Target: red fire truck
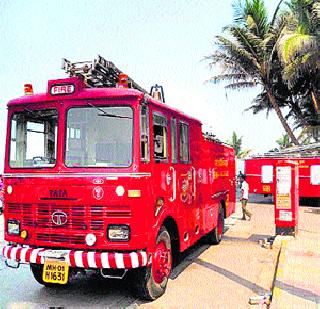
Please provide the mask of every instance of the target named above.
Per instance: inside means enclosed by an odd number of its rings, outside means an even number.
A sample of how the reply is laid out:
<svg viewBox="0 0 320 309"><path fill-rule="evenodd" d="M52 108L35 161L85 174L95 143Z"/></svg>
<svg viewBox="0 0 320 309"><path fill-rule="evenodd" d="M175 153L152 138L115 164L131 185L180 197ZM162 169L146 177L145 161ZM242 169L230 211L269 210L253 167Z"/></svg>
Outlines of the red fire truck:
<svg viewBox="0 0 320 309"><path fill-rule="evenodd" d="M320 198L320 156L308 156L305 154L296 155L288 153L289 154L271 154L263 156L258 156L245 160L245 172L251 193L264 194L266 195L273 194L275 188L273 171L274 173L274 167L279 160L289 159L298 162L299 166L299 194L300 198Z"/></svg>
<svg viewBox="0 0 320 309"><path fill-rule="evenodd" d="M201 133L201 122L165 104L161 86L153 86L151 96L110 62L100 56L92 62L72 63L64 59L64 67L71 77L65 79L49 80L47 92L43 94L33 94L32 85L25 85L25 96L8 102L8 116L4 178L5 198L5 238L8 244L1 249L8 265L29 263L35 279L42 285L52 287L70 282L70 278L78 271L96 271L106 278L122 278L128 270L133 276L140 298L152 300L162 295L165 291L174 257L191 246L205 234L213 245L220 242L224 227L224 219L235 211L235 165L233 149L217 140L211 135Z"/></svg>

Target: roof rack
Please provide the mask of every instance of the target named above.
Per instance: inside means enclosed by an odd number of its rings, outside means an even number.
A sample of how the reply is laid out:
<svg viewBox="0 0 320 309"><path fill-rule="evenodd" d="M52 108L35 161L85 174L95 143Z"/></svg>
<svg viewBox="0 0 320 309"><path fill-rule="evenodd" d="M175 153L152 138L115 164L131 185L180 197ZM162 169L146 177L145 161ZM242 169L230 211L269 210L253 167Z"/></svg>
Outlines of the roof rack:
<svg viewBox="0 0 320 309"><path fill-rule="evenodd" d="M305 145L296 146L279 151L274 151L256 155L250 156L253 158L259 158L266 157L271 158L276 157L283 158L296 157L300 158L307 157L311 157L320 156L320 143L318 142L314 143Z"/></svg>
<svg viewBox="0 0 320 309"><path fill-rule="evenodd" d="M113 62L105 60L102 56L98 55L98 57L92 61L72 62L62 57L62 63L61 67L70 77L75 76L82 76L85 82L88 86L93 88L110 87L116 87L119 82L119 75L123 74L121 70L116 67ZM146 90L140 86L131 78L127 75L128 88L133 88L138 90L144 93L149 94Z"/></svg>

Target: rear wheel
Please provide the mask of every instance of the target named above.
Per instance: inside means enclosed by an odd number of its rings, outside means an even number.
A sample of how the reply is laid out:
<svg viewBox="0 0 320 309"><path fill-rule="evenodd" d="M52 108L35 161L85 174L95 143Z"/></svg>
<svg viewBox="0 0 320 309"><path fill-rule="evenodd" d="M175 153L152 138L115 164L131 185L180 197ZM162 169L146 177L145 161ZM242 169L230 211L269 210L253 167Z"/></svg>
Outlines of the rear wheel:
<svg viewBox="0 0 320 309"><path fill-rule="evenodd" d="M222 238L222 236L224 229L224 210L222 206L220 206L218 215L218 219L217 226L208 234L210 244L216 245L220 243Z"/></svg>
<svg viewBox="0 0 320 309"><path fill-rule="evenodd" d="M136 285L138 294L140 298L147 300L153 300L159 297L165 293L166 288L169 277L171 271L172 263L171 240L168 232L165 227L161 227L156 240L155 250L152 256L152 265L136 270Z"/></svg>

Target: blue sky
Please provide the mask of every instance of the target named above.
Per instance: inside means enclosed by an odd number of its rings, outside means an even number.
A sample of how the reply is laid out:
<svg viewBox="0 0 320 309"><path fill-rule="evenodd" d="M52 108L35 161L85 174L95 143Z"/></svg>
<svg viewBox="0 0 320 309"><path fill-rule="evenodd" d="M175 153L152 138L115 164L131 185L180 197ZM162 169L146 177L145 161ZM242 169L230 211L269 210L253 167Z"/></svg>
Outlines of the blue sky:
<svg viewBox="0 0 320 309"><path fill-rule="evenodd" d="M167 103L203 121L205 131L210 130L224 141L230 139L233 131L243 138L243 147L252 149L256 152L266 151L276 146L275 140L283 133L282 126L274 113L270 114L268 120L264 113L254 117L251 112L244 112L257 91L228 92L227 97L222 85L213 85L205 82L213 73L202 59L214 49L214 36L220 33L223 26L232 21L232 0L179 0L173 1L158 0L86 1L80 0L49 1L41 0L17 1L0 0L0 57L1 61L0 80L0 173L3 169L5 133L6 127L6 105L9 100L22 95L24 83L32 83L35 92L46 92L47 80L66 76L60 68L61 58L66 58L72 61L91 60L99 54L112 61L144 88L148 89L156 83L163 85ZM271 12L277 4L277 0L265 1Z"/></svg>

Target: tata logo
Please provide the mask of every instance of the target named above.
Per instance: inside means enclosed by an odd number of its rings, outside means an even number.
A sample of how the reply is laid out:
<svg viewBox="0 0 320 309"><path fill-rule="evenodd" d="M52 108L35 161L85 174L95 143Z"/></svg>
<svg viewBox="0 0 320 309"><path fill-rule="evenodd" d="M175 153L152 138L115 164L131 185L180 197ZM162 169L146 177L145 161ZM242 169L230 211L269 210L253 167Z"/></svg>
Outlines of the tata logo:
<svg viewBox="0 0 320 309"><path fill-rule="evenodd" d="M59 210L52 213L52 221L54 224L59 226L63 225L67 223L67 214Z"/></svg>
<svg viewBox="0 0 320 309"><path fill-rule="evenodd" d="M62 190L64 189L60 190L61 189L57 190L53 189L54 190L49 190L50 199L51 198L66 198L68 197L68 193L67 190Z"/></svg>

